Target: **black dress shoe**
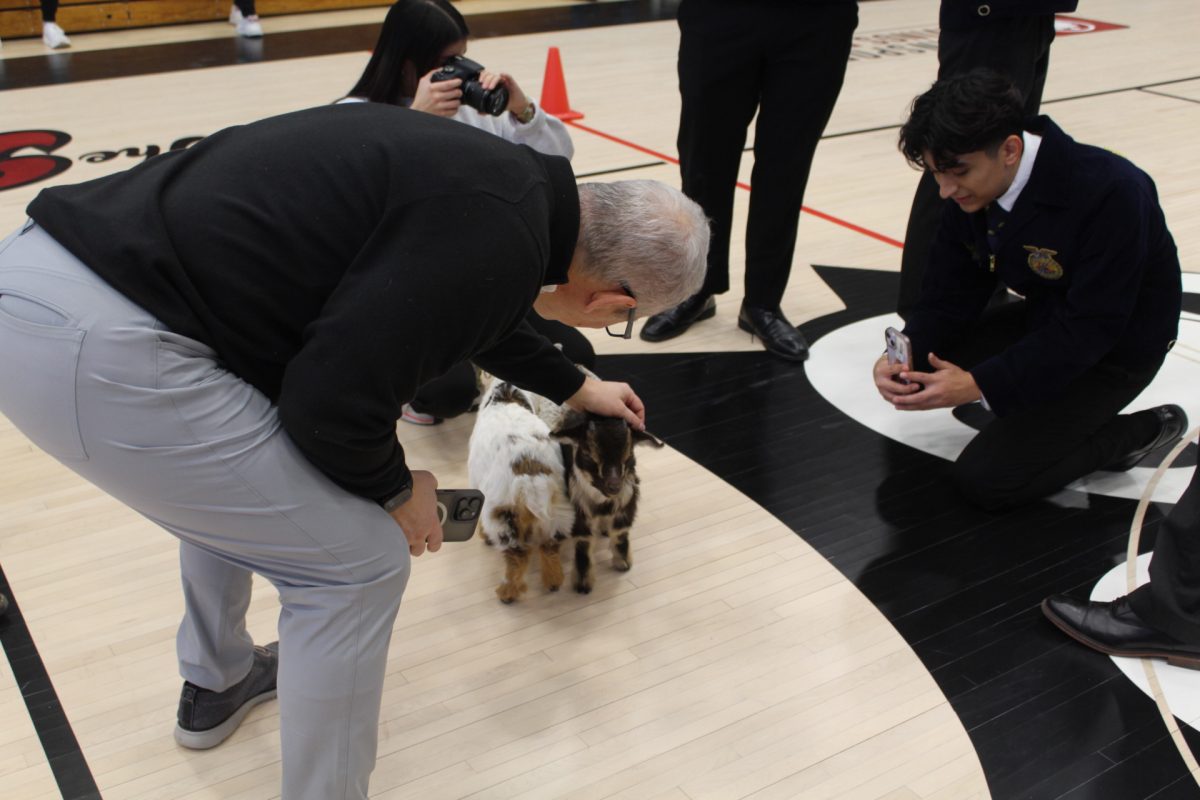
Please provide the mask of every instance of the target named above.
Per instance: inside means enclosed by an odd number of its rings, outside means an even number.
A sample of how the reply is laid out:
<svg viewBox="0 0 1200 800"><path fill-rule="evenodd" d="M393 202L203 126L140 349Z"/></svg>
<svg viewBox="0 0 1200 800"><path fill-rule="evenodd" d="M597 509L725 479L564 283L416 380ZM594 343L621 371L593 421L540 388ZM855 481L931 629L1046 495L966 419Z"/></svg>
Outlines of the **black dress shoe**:
<svg viewBox="0 0 1200 800"><path fill-rule="evenodd" d="M1043 600L1041 608L1046 617L1056 626L1073 639L1097 651L1114 656L1164 658L1171 664L1200 670L1200 645L1191 645L1149 626L1138 617L1126 596L1107 603L1082 601L1063 595L1054 595Z"/></svg>
<svg viewBox="0 0 1200 800"><path fill-rule="evenodd" d="M808 358L808 344L803 335L778 311L748 305L743 303L739 312L738 327L761 339L766 349L773 354L788 361L802 362Z"/></svg>
<svg viewBox="0 0 1200 800"><path fill-rule="evenodd" d="M1135 466L1154 450L1177 441L1187 429L1188 419L1185 411L1180 406L1172 404L1158 407L1150 410L1159 418L1160 427L1157 435L1143 447L1136 449L1104 469L1111 471L1126 471Z"/></svg>
<svg viewBox="0 0 1200 800"><path fill-rule="evenodd" d="M675 307L651 316L642 327L639 335L641 339L652 342L664 341L682 335L693 323L716 316L715 298L710 294L699 293L688 298Z"/></svg>

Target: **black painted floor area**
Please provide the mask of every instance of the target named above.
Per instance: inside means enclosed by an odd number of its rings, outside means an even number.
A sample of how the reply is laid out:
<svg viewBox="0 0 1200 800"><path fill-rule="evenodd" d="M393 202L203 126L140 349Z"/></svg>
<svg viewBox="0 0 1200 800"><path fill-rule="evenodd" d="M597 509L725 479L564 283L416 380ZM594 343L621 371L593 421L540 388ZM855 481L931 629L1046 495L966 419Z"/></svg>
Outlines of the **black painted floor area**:
<svg viewBox="0 0 1200 800"><path fill-rule="evenodd" d="M947 480L948 462L891 441L847 417L813 390L802 369L757 352L722 354L605 356L597 366L603 377L630 381L648 406L650 430L775 514L850 579L887 617L926 665L971 735L994 798L1071 798L1075 799L1196 798L1200 795L1152 702L1108 660L1068 640L1043 619L1038 606L1044 596L1065 591L1086 597L1097 580L1123 558L1135 501L1091 495L1082 509L1042 503L998 515L976 510L957 497ZM896 291L896 274L821 268L820 273L847 302L848 309L802 326L810 341L850 321L889 312ZM1164 509L1151 506L1141 544L1150 550ZM1184 729L1194 749L1200 737ZM869 369L869 353L863 364L846 367Z"/></svg>

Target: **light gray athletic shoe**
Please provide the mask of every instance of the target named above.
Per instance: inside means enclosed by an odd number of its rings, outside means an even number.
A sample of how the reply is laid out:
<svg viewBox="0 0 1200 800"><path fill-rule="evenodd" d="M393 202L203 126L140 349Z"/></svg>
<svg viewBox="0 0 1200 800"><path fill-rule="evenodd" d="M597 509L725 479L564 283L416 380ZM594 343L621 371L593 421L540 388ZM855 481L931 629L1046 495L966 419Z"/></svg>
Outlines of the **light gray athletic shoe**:
<svg viewBox="0 0 1200 800"><path fill-rule="evenodd" d="M254 661L250 673L239 683L221 692L207 690L185 681L182 691L174 740L184 747L199 750L210 749L220 744L233 733L247 714L254 706L276 697L276 680L278 665L278 641L262 647L255 647Z"/></svg>

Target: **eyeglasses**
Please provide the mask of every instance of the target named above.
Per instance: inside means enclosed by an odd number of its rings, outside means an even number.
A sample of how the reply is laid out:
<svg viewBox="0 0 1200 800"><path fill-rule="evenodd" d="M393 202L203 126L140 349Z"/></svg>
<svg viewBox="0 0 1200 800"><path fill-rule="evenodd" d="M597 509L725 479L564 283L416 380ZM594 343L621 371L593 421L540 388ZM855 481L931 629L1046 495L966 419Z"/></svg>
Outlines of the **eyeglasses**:
<svg viewBox="0 0 1200 800"><path fill-rule="evenodd" d="M631 339L636 310L636 306L629 307L627 318L623 332L615 333L611 330L611 326L606 326L605 329L608 335L616 338ZM626 295L636 300L635 296L626 282L622 281L618 285Z"/></svg>

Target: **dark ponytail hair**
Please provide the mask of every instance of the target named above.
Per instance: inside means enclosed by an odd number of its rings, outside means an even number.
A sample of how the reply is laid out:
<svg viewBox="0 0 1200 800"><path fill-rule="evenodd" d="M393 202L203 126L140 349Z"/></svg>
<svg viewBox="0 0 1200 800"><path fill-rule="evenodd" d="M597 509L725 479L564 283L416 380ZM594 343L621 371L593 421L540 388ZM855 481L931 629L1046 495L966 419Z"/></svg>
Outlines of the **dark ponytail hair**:
<svg viewBox="0 0 1200 800"><path fill-rule="evenodd" d="M375 49L362 75L348 95L375 102L399 105L415 91L415 85L405 87L404 64L411 61L417 79L440 65L439 55L449 46L468 37L468 27L460 12L446 0L397 0L388 11Z"/></svg>

